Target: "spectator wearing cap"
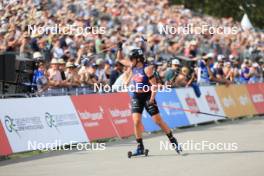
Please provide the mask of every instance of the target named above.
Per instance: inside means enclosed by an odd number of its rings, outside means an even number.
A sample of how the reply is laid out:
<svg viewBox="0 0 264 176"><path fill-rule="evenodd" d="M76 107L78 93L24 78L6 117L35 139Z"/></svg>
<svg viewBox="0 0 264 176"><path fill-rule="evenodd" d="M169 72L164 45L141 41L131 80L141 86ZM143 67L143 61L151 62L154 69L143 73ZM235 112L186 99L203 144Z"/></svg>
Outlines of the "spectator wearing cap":
<svg viewBox="0 0 264 176"><path fill-rule="evenodd" d="M37 51L38 52L34 52L33 55L33 59L38 61L39 60L44 60L42 54L41 53Z"/></svg>
<svg viewBox="0 0 264 176"><path fill-rule="evenodd" d="M240 83L240 63L239 59L235 58L232 58L231 61L231 70L233 79L232 81L236 83Z"/></svg>
<svg viewBox="0 0 264 176"><path fill-rule="evenodd" d="M38 65L38 69L34 71L33 79L32 83L33 82L35 85L36 83L37 89L39 93L45 91L49 86L49 82L47 76L46 68L44 63L40 62Z"/></svg>
<svg viewBox="0 0 264 176"><path fill-rule="evenodd" d="M198 78L198 83L201 85L210 85L210 80L213 76L214 68L213 69L214 59L214 55L213 53L209 53L205 55L204 55L202 60L199 60L198 63L198 68L197 72Z"/></svg>
<svg viewBox="0 0 264 176"><path fill-rule="evenodd" d="M105 61L102 59L100 58L96 60L96 67L97 65L96 73L95 73L98 78L98 82L104 84L106 84L108 79L107 78L105 70Z"/></svg>
<svg viewBox="0 0 264 176"><path fill-rule="evenodd" d="M171 64L171 68L168 69L165 74L165 84L168 85L175 85L175 82L174 82L178 75L180 71L180 61L177 59L173 59Z"/></svg>
<svg viewBox="0 0 264 176"><path fill-rule="evenodd" d="M214 57L215 57L214 53L208 53L207 55L203 56L203 60L199 60L198 65L198 74L197 72L198 78L198 83L201 85L208 85L217 83L229 85L231 82L226 79L222 76L221 77L222 73L216 71L216 70L214 67ZM222 68L221 69L222 71Z"/></svg>
<svg viewBox="0 0 264 176"><path fill-rule="evenodd" d="M40 46L39 48L38 41L40 36L37 34L32 34L31 39L29 43L31 48L33 52L40 51Z"/></svg>
<svg viewBox="0 0 264 176"><path fill-rule="evenodd" d="M241 64L241 68L240 83L245 84L246 82L247 84L251 76L250 69L250 64L251 64L249 60L245 59L242 65Z"/></svg>
<svg viewBox="0 0 264 176"><path fill-rule="evenodd" d="M34 69L32 83L35 84L36 84L38 79L43 76L44 76L45 67L44 63L40 62L38 65L37 69L35 71Z"/></svg>
<svg viewBox="0 0 264 176"><path fill-rule="evenodd" d="M250 74L251 76L248 82L249 83L256 83L260 82L261 78L261 73L259 64L255 62L255 64L254 62L250 68Z"/></svg>
<svg viewBox="0 0 264 176"><path fill-rule="evenodd" d="M81 72L79 73L80 77L80 79L81 85L92 89L94 88L94 84L95 86L98 82L98 79L95 73L96 73L96 66L97 68L96 64L92 63L89 63L88 61L84 63L84 65L85 69Z"/></svg>
<svg viewBox="0 0 264 176"><path fill-rule="evenodd" d="M74 64L73 62L69 61L66 64L66 69L65 74L67 85L72 87L76 87L81 85L80 80L80 76L79 76L76 68L77 68Z"/></svg>
<svg viewBox="0 0 264 176"><path fill-rule="evenodd" d="M54 58L51 60L50 67L47 72L48 72L48 79L50 82L52 87L57 87L61 86L62 80L61 74L59 68L59 64L57 59Z"/></svg>
<svg viewBox="0 0 264 176"><path fill-rule="evenodd" d="M222 55L218 55L217 60L219 62L217 62L215 67L213 71L214 71L214 75L215 75L217 79L225 79L224 70L223 72L224 62L224 56Z"/></svg>

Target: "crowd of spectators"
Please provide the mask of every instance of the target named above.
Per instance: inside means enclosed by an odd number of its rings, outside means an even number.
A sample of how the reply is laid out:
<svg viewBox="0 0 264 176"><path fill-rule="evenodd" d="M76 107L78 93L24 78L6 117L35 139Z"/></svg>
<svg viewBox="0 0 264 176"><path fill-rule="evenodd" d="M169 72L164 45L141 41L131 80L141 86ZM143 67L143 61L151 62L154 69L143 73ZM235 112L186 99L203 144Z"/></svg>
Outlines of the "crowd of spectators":
<svg viewBox="0 0 264 176"><path fill-rule="evenodd" d="M80 87L92 88L96 84L112 85L125 84L130 74L125 66L116 61L118 43L122 43L123 53L126 57L131 49L137 47L143 49L147 62L155 67L157 76L162 84L167 84L177 87L189 86L194 82L204 85L212 84L253 83L263 81L264 59L264 33L256 30L241 30L239 22L235 22L232 18L216 18L205 15L197 14L182 6L170 5L167 0L107 0L101 1L85 0L14 0L12 1L0 1L0 52L16 52L21 57L33 58L38 64L33 76L33 82L37 87L38 91L44 91L48 89ZM228 27L235 26L240 30L235 34L212 34L208 31L202 34L170 34L160 33L161 25L184 26L191 24L198 26L203 23L213 26L224 26ZM92 27L89 33L79 34L68 33L58 34L53 31L47 31L42 34L33 31L29 32L29 25L40 27L72 25L78 27ZM99 27L104 29L103 33L98 32Z"/></svg>

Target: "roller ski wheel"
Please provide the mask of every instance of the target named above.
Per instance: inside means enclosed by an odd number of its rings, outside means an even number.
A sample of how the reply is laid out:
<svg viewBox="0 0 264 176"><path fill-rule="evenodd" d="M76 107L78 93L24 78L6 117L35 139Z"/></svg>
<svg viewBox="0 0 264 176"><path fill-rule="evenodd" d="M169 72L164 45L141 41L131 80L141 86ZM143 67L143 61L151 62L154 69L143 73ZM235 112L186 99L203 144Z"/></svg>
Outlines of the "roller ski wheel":
<svg viewBox="0 0 264 176"><path fill-rule="evenodd" d="M138 150L134 151L136 152L129 151L128 154L128 158L130 158L136 156L142 156L143 155L147 157L149 153L149 150L147 149L142 150L144 151Z"/></svg>
<svg viewBox="0 0 264 176"><path fill-rule="evenodd" d="M147 158L149 151L148 149L147 149L144 150L144 154Z"/></svg>

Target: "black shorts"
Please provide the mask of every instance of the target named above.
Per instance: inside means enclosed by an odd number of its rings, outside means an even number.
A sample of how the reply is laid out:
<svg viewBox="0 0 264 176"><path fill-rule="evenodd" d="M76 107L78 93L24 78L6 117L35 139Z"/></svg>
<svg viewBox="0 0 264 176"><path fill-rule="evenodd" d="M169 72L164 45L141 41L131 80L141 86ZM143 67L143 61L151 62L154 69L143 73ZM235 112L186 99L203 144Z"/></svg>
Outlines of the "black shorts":
<svg viewBox="0 0 264 176"><path fill-rule="evenodd" d="M155 115L159 113L159 110L156 102L155 100L153 104L152 102L150 105L149 101L151 96L151 92L148 92L144 93L134 93L132 100L132 113L138 113L142 114L145 107L146 110L150 115L151 116Z"/></svg>

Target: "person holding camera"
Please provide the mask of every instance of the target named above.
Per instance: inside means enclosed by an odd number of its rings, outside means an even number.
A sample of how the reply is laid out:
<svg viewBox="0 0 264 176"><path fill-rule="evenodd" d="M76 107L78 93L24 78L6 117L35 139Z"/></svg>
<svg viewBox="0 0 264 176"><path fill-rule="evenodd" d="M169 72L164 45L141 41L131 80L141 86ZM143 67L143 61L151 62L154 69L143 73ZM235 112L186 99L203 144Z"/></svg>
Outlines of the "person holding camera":
<svg viewBox="0 0 264 176"><path fill-rule="evenodd" d="M214 67L214 61L215 63L214 57L214 53L209 53L205 55L204 55L201 60L198 61L198 71L197 76L198 74L198 80L197 82L201 85L209 85L216 84L216 83L228 85L231 84L231 81L228 80L223 77L221 79L218 75L217 71Z"/></svg>
<svg viewBox="0 0 264 176"><path fill-rule="evenodd" d="M178 76L180 72L180 61L177 59L173 59L171 64L171 68L168 69L165 74L165 84L168 85L173 86L171 87L176 87L175 81Z"/></svg>

